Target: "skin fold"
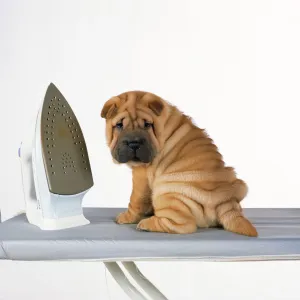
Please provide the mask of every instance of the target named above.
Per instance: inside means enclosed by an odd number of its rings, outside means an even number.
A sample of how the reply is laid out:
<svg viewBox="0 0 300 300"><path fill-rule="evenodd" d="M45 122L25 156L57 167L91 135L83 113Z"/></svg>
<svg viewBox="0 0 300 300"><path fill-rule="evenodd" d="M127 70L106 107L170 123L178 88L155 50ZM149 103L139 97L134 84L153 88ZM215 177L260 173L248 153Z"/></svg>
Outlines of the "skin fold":
<svg viewBox="0 0 300 300"><path fill-rule="evenodd" d="M217 147L205 131L194 124L191 119L174 106L158 96L151 93L140 91L129 91L109 99L102 108L101 115L106 121L106 139L112 155L113 161L118 164L127 164L132 170L132 191L128 207L126 211L117 216L116 222L120 224L137 224L137 229L147 231L186 234L195 232L198 228L221 227L228 231L247 236L255 237L258 235L254 226L244 216L240 203L246 197L248 190L246 183L237 177L233 168L226 166Z"/></svg>

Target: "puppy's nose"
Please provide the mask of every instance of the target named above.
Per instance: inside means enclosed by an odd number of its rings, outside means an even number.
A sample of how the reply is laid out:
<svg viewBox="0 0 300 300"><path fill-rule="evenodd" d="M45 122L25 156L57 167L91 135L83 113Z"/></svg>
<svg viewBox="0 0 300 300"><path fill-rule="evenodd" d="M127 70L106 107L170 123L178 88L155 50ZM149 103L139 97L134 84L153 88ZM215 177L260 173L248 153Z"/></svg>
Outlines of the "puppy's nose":
<svg viewBox="0 0 300 300"><path fill-rule="evenodd" d="M133 141L131 142L129 142L128 146L133 150L135 150L139 149L141 144L139 142Z"/></svg>
<svg viewBox="0 0 300 300"><path fill-rule="evenodd" d="M128 144L129 148L133 149L131 150L136 150L140 148L140 147L143 143L143 139L138 139L140 138L128 141Z"/></svg>

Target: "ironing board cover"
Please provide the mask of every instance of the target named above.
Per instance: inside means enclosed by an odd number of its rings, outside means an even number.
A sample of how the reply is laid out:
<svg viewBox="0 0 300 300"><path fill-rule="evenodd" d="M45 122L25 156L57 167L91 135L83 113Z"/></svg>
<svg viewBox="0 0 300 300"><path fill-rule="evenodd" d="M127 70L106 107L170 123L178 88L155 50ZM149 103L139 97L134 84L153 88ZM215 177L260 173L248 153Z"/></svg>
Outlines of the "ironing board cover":
<svg viewBox="0 0 300 300"><path fill-rule="evenodd" d="M12 218L0 224L0 259L19 260L100 260L104 261L149 260L179 260L184 259L191 260L222 261L247 260L300 259L300 209L279 209L251 208L245 209L245 213L258 229L259 238L251 238L224 231L220 229L200 229L194 234L183 235L143 232L137 231L135 225L117 225L114 220L116 215L126 209L122 208L84 208L85 216L90 220L91 224L80 227L56 231L43 231L33 225L29 224L24 214Z"/></svg>

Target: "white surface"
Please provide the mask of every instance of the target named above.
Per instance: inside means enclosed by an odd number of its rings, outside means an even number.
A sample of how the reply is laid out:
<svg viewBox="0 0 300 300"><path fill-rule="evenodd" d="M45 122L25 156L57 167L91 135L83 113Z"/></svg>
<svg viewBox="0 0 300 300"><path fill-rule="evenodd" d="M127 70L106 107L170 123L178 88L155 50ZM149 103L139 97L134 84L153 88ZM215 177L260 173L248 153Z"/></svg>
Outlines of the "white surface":
<svg viewBox="0 0 300 300"><path fill-rule="evenodd" d="M206 128L219 147L227 163L235 167L239 175L249 183L250 192L243 205L247 207L300 207L298 191L300 160L299 124L300 74L300 1L134 1L109 0L97 1L0 1L0 34L1 148L1 200L2 218L6 219L24 208L19 161L17 155L19 144L24 135L25 125L35 113L50 81L54 82L62 92L74 110L84 132L94 176L95 185L85 197L84 206L127 206L131 188L130 171L111 162L104 135L104 122L100 117L101 106L111 96L129 89L144 89L152 91L175 103L184 112L191 115L201 127ZM138 263L143 273L170 299L208 299L281 300L299 299L299 262L244 263L157 263ZM108 274L110 298L106 293L104 270L100 264L64 263L16 263L12 265L0 262L0 299L39 299L42 292L44 300L56 299L127 299Z"/></svg>

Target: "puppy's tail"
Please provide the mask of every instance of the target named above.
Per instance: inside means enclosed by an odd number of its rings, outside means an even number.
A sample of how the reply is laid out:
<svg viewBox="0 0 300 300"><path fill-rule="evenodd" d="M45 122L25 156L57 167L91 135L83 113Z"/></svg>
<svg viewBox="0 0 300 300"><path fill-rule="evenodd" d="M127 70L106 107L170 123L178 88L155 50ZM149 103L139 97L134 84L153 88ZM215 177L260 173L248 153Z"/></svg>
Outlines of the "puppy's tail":
<svg viewBox="0 0 300 300"><path fill-rule="evenodd" d="M225 230L233 232L239 234L252 237L257 237L258 235L257 231L254 226L250 222L250 221L243 216L241 208L237 201L233 199L229 201L221 204L217 206L216 210L218 221L223 227Z"/></svg>

